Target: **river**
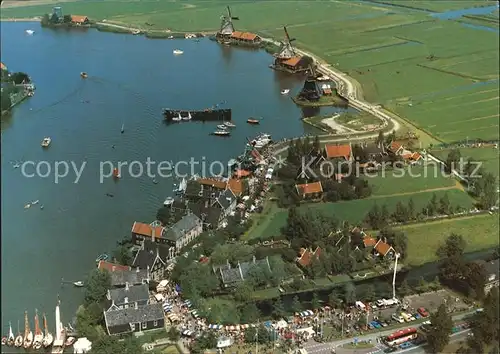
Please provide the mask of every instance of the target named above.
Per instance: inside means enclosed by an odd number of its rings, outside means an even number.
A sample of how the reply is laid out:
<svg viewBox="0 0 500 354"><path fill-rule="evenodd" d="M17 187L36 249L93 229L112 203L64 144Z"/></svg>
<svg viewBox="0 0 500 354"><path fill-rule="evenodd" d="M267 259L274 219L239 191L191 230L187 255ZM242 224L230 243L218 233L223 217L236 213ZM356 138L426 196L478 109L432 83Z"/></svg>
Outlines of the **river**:
<svg viewBox="0 0 500 354"><path fill-rule="evenodd" d="M61 297L63 322L70 322L84 292L69 285L61 285L62 278L68 281L82 280L95 265L96 255L114 250L117 241L129 236L133 221L151 222L166 196L171 195L174 181L170 178L157 178L157 185L148 177L133 178L126 172L117 184L108 178L99 183L100 161L145 161L149 156L153 161L216 160L226 162L243 151L246 138L261 132L271 133L276 140L315 132L300 120L302 113L289 98L280 94L282 88L291 88L291 96L301 89L303 79L272 71L268 67L273 58L263 51L223 47L205 38L198 42L190 40L153 40L142 37L85 30L57 31L42 28L36 23L1 23L2 62L12 71L25 71L31 76L37 88L35 96L15 108L11 116L2 118L2 186L2 329L4 334L10 320L17 331L17 320L22 320L24 311L28 311L32 323L35 307L40 312L47 312L50 326L54 325L53 313L57 295ZM233 109L233 119L237 126L230 138L209 137L216 124L189 123L167 126L162 122L162 107L200 109L208 107L223 101ZM87 162L77 184L74 171L55 183L53 173L46 178L28 178L12 165L17 161L49 162L53 168L56 161L74 162L78 167ZM250 116L260 116L264 118L260 126L249 126L245 121ZM51 146L44 150L39 144L46 135L52 138ZM25 204L37 199L40 203L24 210ZM321 114L340 111L334 108L321 109ZM173 49L183 49L184 55L173 56ZM85 81L79 77L83 70L90 76ZM28 28L36 31L31 37L25 33ZM119 134L123 123L125 128L124 134Z"/></svg>

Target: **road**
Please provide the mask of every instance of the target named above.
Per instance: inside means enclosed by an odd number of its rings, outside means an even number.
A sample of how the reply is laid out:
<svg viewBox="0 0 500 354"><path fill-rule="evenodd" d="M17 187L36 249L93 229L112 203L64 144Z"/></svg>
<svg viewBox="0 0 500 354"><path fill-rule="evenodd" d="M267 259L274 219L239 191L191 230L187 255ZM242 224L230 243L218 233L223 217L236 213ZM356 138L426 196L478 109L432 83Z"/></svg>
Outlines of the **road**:
<svg viewBox="0 0 500 354"><path fill-rule="evenodd" d="M308 353L319 354L326 354L331 352L331 349L340 347L346 344L353 342L353 337L331 342L323 343L310 342L304 346ZM387 336L399 329L392 328L394 329L384 331L369 333L362 336L357 336L358 341L367 341L371 340L374 344L377 344L377 339L381 337ZM474 313L474 311L463 313L458 315L452 316L453 321L460 321ZM416 347L396 352L398 353L411 351L411 354L416 354L424 352L418 349L424 350L420 347ZM460 335L466 336L469 329L452 335L453 341L463 339ZM366 354L370 352L379 352L384 348L378 344L376 347L369 350L364 350L362 354ZM361 350L357 350L357 354L361 354Z"/></svg>

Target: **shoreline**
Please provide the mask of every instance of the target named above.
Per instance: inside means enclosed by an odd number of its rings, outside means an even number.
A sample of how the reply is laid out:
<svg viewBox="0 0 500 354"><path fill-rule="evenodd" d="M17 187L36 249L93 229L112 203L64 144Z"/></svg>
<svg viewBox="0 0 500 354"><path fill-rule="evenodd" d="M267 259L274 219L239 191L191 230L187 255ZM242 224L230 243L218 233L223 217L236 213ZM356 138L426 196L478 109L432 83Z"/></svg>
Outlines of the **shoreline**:
<svg viewBox="0 0 500 354"><path fill-rule="evenodd" d="M0 22L40 22L41 18L42 17L34 17L30 18L0 18Z"/></svg>

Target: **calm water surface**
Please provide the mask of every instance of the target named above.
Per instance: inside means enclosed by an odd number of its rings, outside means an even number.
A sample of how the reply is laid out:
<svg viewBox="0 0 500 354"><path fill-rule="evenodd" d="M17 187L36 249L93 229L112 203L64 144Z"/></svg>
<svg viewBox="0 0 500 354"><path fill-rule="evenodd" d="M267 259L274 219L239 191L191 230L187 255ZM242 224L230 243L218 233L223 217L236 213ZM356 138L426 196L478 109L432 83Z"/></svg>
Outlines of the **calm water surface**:
<svg viewBox="0 0 500 354"><path fill-rule="evenodd" d="M72 281L82 280L95 265L94 260L100 253L112 251L118 241L129 235L133 221L151 222L164 199L171 194L173 181L169 179L158 179L159 184L153 184L150 177L132 178L126 175L116 184L110 178L99 184L99 161L145 161L149 157L154 161L200 159L226 161L242 152L246 138L261 132L271 133L275 139L300 135L309 132L300 119L302 113L289 98L279 94L281 89L290 87L292 95L301 89L301 79L274 72L267 67L273 59L265 52L222 47L206 39L199 42L184 40L151 40L144 37L87 31L56 31L44 29L33 23L1 23L2 60L11 71L24 71L30 74L37 87L36 95L16 108L11 116L2 120L2 261L2 334L11 320L15 328L27 309L31 319L35 308L49 313L49 325L54 326L53 312L57 294L61 295L63 321L69 322L82 297L82 291L69 285L61 286L61 278ZM161 111L163 107L201 109L223 101L233 109L233 119L237 126L229 139L208 136L215 128L215 124L189 123L167 126L162 122ZM52 175L46 178L26 178L12 166L14 161L47 161L53 165L56 161L74 161L78 166L87 161L81 180L75 185L73 172L56 184ZM245 122L249 116L264 116L261 126L249 126ZM52 137L52 145L45 151L39 145L44 136ZM24 210L24 204L38 199L44 210L37 205ZM183 49L184 55L172 56L173 49ZM87 81L80 78L82 70L89 74ZM32 37L25 34L25 29L35 29ZM120 134L121 124L125 124L125 134ZM329 108L320 113L330 113L336 110ZM106 197L106 193L114 193L114 198Z"/></svg>

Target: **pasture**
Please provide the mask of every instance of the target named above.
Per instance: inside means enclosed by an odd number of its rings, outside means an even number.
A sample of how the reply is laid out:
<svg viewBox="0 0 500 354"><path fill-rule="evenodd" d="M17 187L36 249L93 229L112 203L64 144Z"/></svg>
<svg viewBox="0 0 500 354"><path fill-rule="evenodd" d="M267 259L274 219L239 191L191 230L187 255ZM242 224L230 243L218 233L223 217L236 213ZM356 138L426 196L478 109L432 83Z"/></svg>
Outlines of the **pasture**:
<svg viewBox="0 0 500 354"><path fill-rule="evenodd" d="M437 190L433 192L425 192L409 194L389 196L381 198L376 197L365 199L332 203L327 203L305 204L300 207L301 211L311 210L320 212L327 216L336 218L340 221L347 221L353 224L357 224L363 221L366 215L375 204L381 206L385 204L389 212L393 212L398 202L407 205L410 199L412 199L416 210L420 211L426 206L432 197L434 192L438 200L447 192L451 205L466 208L472 208L474 201L465 193L457 189L450 189L448 190ZM275 207L272 211L268 213L265 219L262 219L258 225L250 230L245 236L246 239L260 237L262 239L280 235L282 227L286 225L287 216L288 214L287 210Z"/></svg>
<svg viewBox="0 0 500 354"><path fill-rule="evenodd" d="M466 252L472 252L495 247L499 245L498 233L499 223L497 214L492 215L488 214L483 214L475 216L451 219L446 219L437 221L418 224L407 225L399 228L405 232L408 238L408 255L405 264L414 266L437 260L436 251L451 233L462 235L467 242Z"/></svg>
<svg viewBox="0 0 500 354"><path fill-rule="evenodd" d="M465 164L470 157L476 162L480 162L482 167L487 171L493 174L498 177L499 175L499 171L500 159L499 150L489 147L484 148L460 148L459 150ZM451 149L437 149L429 151L431 154L444 161L447 157Z"/></svg>

